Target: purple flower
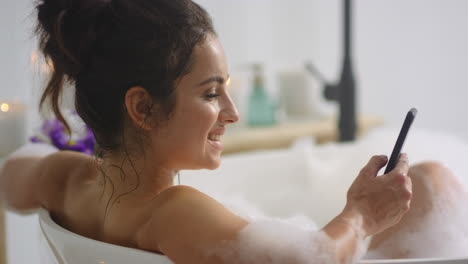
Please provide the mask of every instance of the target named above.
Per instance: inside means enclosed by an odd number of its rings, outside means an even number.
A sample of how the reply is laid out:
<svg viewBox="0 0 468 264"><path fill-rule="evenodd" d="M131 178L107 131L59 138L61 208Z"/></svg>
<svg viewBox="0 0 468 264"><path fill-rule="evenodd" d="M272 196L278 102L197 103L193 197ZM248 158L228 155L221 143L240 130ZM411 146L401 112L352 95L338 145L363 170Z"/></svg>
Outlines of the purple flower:
<svg viewBox="0 0 468 264"><path fill-rule="evenodd" d="M44 137L47 138L48 143L52 144L57 148L61 150L67 150L80 152L85 153L91 155L94 153L95 143L95 138L93 133L90 128L86 127L86 132L83 138L80 138L75 141L71 139L72 137L65 132L65 127L60 121L55 119L56 120L45 120L42 126L41 131L41 135L45 137L35 136L31 137L30 141L34 143L45 142Z"/></svg>
<svg viewBox="0 0 468 264"><path fill-rule="evenodd" d="M34 143L42 143L43 141L36 136L32 136L30 139L31 142Z"/></svg>

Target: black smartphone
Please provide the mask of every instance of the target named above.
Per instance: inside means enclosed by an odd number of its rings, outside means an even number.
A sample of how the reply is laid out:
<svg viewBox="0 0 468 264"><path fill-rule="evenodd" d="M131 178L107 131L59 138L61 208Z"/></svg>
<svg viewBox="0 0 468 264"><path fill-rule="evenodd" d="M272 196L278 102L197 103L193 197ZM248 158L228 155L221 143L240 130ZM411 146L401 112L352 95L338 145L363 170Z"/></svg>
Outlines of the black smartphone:
<svg viewBox="0 0 468 264"><path fill-rule="evenodd" d="M394 169L398 160L400 154L404 143L408 132L415 118L417 113L417 109L416 108L412 108L407 114L394 147L388 163L386 168L384 174L386 174Z"/></svg>

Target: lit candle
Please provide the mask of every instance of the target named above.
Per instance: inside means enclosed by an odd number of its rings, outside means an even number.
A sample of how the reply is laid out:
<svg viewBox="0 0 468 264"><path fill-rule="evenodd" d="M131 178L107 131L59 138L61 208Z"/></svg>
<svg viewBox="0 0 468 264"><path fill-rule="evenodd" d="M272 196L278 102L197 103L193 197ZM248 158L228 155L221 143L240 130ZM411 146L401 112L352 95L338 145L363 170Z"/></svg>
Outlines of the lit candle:
<svg viewBox="0 0 468 264"><path fill-rule="evenodd" d="M8 101L4 101L0 100L0 157L5 157L26 142L26 106L21 103Z"/></svg>

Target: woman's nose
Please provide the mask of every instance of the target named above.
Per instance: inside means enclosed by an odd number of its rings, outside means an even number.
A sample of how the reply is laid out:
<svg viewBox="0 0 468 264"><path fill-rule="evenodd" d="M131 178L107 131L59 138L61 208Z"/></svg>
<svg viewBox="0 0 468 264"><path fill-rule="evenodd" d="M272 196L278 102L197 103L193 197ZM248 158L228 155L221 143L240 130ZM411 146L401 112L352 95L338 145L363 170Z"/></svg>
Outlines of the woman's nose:
<svg viewBox="0 0 468 264"><path fill-rule="evenodd" d="M228 97L226 101L225 106L220 113L220 118L222 122L226 124L235 123L239 121L239 113L234 103L230 97Z"/></svg>

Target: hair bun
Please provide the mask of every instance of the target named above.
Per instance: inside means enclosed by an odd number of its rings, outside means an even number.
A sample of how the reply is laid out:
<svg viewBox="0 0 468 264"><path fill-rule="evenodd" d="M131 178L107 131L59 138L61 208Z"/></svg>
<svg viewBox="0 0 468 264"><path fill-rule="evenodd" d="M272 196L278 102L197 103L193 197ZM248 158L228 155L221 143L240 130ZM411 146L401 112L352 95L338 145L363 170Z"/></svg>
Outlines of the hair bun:
<svg viewBox="0 0 468 264"><path fill-rule="evenodd" d="M37 6L45 6L46 8L58 10L62 10L75 9L75 10L92 8L101 6L109 4L112 0L39 0Z"/></svg>
<svg viewBox="0 0 468 264"><path fill-rule="evenodd" d="M96 39L98 23L97 22L99 16L110 1L88 0L38 0L37 9L38 22L36 30L39 36L40 47L47 58L51 59L55 69L58 69L67 75L70 80L74 80L79 72L81 67L85 64L88 53Z"/></svg>

